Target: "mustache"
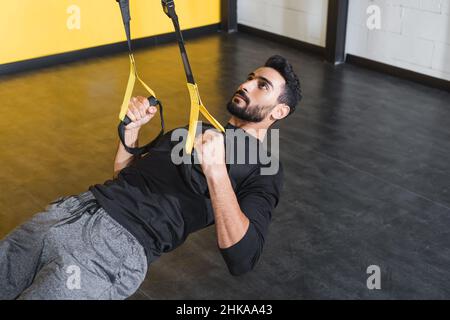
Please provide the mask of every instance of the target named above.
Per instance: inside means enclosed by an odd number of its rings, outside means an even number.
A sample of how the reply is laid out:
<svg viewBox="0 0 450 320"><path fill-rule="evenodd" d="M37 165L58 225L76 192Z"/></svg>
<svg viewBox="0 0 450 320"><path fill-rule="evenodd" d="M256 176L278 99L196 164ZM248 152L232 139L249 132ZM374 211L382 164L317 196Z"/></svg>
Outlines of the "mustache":
<svg viewBox="0 0 450 320"><path fill-rule="evenodd" d="M238 95L246 102L247 106L250 102L250 100L246 94L245 91L241 90L239 90L234 94L236 95Z"/></svg>

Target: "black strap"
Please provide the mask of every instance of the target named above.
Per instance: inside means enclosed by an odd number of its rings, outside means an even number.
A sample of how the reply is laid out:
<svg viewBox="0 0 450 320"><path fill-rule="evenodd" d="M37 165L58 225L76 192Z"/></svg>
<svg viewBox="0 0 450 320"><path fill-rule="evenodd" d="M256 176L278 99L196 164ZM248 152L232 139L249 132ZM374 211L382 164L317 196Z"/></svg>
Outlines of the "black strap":
<svg viewBox="0 0 450 320"><path fill-rule="evenodd" d="M187 53L185 46L183 37L180 26L178 17L175 9L175 5L174 0L161 0L164 11L168 17L172 20L175 30L176 38L178 43L185 72L188 83L195 84L195 80L193 74L189 61ZM230 165L226 163L227 171L228 173L230 170ZM226 143L226 138L225 133L223 133L224 137L224 143Z"/></svg>
<svg viewBox="0 0 450 320"><path fill-rule="evenodd" d="M131 41L131 35L130 24L131 18L129 6L129 0L116 0L119 4L121 12L123 22L127 39L128 46L130 54L132 52Z"/></svg>
<svg viewBox="0 0 450 320"><path fill-rule="evenodd" d="M157 142L164 134L165 129L163 111L163 107L161 102L153 96L147 97L151 107L152 106L159 106L161 123L161 130L157 137L145 146L132 148L126 145L125 140L125 127L133 121L127 116L119 123L118 130L119 137L121 142L128 153L135 155L141 155L148 152ZM130 11L129 6L129 0L116 0L119 4L120 8L128 45L129 53L132 54L131 35L130 23L131 19Z"/></svg>
<svg viewBox="0 0 450 320"><path fill-rule="evenodd" d="M141 147L135 147L133 148L126 145L125 140L125 128L128 124L132 122L130 118L126 116L123 121L121 121L118 127L118 132L120 140L126 151L131 154L136 155L141 155L147 153L150 149L156 145L160 138L164 135L165 129L164 119L163 112L163 106L161 102L153 97L149 97L148 99L151 106L159 105L161 124L161 129L157 137L147 144Z"/></svg>
<svg viewBox="0 0 450 320"><path fill-rule="evenodd" d="M174 1L172 0L162 0L162 4L164 11L168 17L172 20L175 30L177 41L179 46L187 81L192 84L195 84L195 82L192 71L187 54L185 47L184 41L179 23L178 17L176 13Z"/></svg>

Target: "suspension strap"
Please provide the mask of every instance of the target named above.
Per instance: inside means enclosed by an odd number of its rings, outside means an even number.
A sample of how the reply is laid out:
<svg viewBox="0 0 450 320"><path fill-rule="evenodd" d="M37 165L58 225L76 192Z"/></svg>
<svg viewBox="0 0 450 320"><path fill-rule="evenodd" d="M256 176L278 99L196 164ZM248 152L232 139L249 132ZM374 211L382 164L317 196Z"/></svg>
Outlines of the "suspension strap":
<svg viewBox="0 0 450 320"><path fill-rule="evenodd" d="M195 81L186 51L182 34L179 23L178 17L175 10L175 5L173 0L162 0L162 5L165 13L172 20L175 30L176 37L178 42L186 76L188 89L190 96L191 104L189 124L189 129L185 149L187 154L191 154L193 148L199 113L202 113L205 118L218 130L224 133L226 131L221 124L211 115L203 104L199 92L198 87Z"/></svg>
<svg viewBox="0 0 450 320"><path fill-rule="evenodd" d="M130 23L131 19L129 5L129 0L116 0L119 4L127 40L129 52L130 66L130 73L124 97L120 111L119 116L120 123L118 129L119 137L127 152L134 155L140 155L147 152L150 148L154 146L159 139L164 133L164 126L163 107L161 103L157 98L153 90L139 77L131 45L131 36ZM132 122L130 118L126 115L135 84L136 80L137 79L150 95L148 98L150 106L159 106L161 123L161 131L155 139L146 145L142 147L133 148L126 145L125 140L125 126Z"/></svg>

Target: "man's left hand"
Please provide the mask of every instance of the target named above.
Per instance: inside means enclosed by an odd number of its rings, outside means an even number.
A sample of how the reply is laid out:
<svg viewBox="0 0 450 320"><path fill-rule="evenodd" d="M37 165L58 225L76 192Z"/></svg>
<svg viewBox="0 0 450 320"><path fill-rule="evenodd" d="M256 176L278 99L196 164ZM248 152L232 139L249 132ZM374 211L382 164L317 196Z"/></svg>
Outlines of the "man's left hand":
<svg viewBox="0 0 450 320"><path fill-rule="evenodd" d="M194 147L201 165L202 170L206 177L210 177L215 174L221 174L226 173L225 157L225 153L224 138L223 134L214 129L208 129L204 133L197 136L194 142Z"/></svg>

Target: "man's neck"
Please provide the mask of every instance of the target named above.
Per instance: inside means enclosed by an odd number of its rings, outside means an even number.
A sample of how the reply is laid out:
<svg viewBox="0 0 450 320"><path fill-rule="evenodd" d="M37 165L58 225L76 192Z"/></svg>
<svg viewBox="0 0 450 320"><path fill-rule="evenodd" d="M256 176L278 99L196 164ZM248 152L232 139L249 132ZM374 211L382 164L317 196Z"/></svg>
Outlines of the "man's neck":
<svg viewBox="0 0 450 320"><path fill-rule="evenodd" d="M232 116L228 122L232 125L245 131L249 134L253 136L262 142L264 139L266 135L268 126L264 121L259 123L250 122L239 119L233 116Z"/></svg>

